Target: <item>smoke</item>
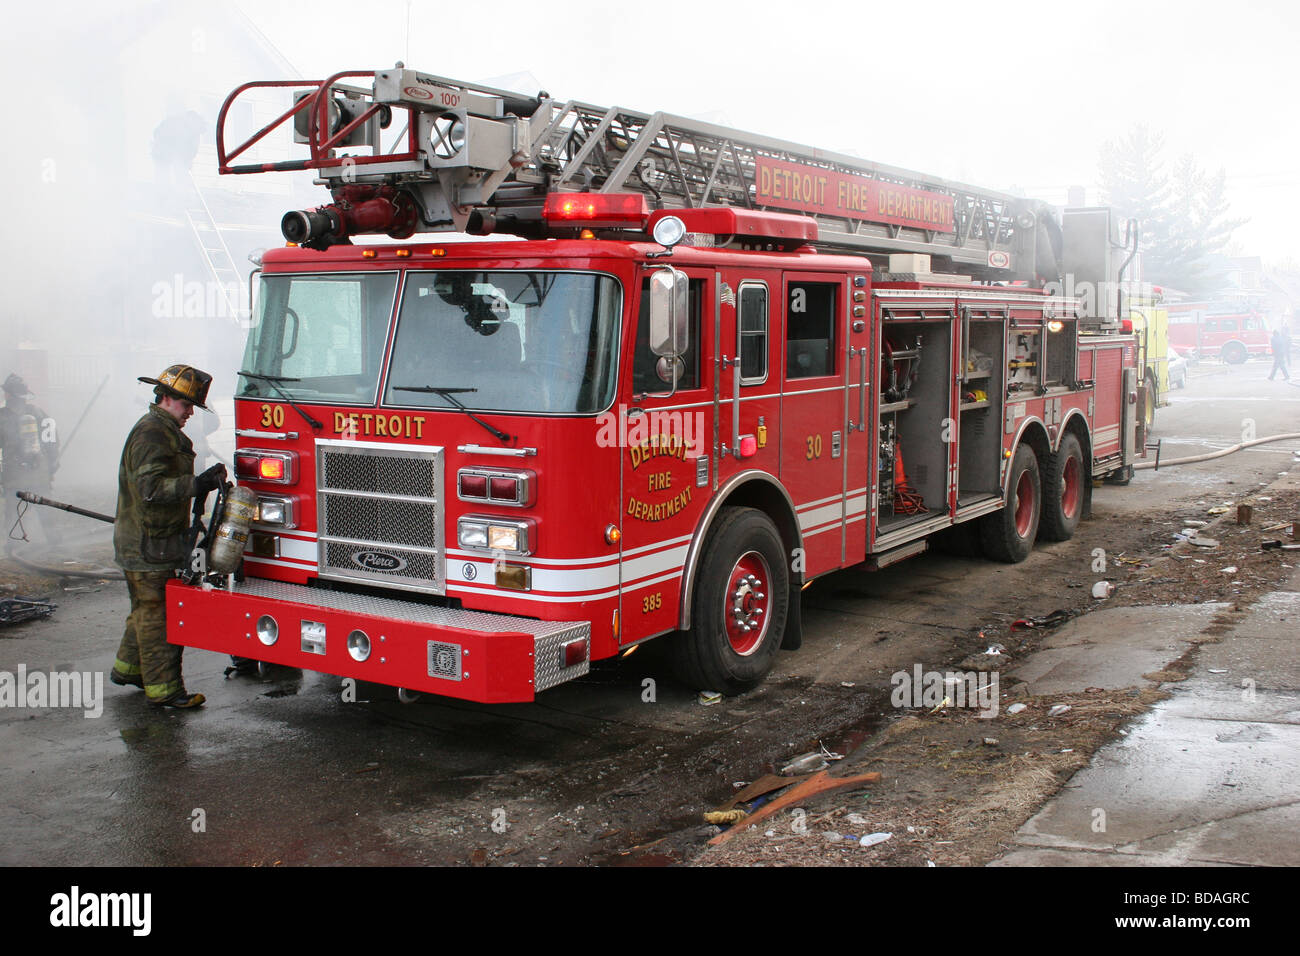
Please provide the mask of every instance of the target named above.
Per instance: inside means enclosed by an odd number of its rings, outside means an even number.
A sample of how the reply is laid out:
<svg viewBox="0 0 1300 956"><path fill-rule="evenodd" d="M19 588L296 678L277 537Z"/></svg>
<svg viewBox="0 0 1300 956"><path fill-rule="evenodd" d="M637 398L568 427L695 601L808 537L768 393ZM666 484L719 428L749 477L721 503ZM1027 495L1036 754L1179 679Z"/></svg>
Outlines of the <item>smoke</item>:
<svg viewBox="0 0 1300 956"><path fill-rule="evenodd" d="M124 437L152 400L151 387L136 381L174 364L191 364L214 375L207 413L198 410L185 429L197 446L209 445L211 455L198 468L219 459L230 463L234 443L232 397L247 329L248 253L282 243L277 226L284 210L320 204L328 195L310 184L310 175L217 176L214 129L221 102L232 89L248 80L293 78L292 68L232 3L184 2L60 6L55 13L27 13L20 29L8 30L2 65L11 89L23 89L24 116L46 120L30 126L22 147L0 152L0 170L10 185L7 221L0 243L7 280L0 339L0 379L15 371L28 382L35 403L54 423L61 459L48 496L112 515L115 510L118 466ZM36 551L42 544L41 523L69 541L105 542L112 531L107 525L43 508L40 518L26 521ZM231 136L237 143L288 105L288 92L275 91L243 100L231 113ZM288 157L290 136L277 133L244 157L256 161ZM55 52L30 41L33 36L57 36Z"/></svg>

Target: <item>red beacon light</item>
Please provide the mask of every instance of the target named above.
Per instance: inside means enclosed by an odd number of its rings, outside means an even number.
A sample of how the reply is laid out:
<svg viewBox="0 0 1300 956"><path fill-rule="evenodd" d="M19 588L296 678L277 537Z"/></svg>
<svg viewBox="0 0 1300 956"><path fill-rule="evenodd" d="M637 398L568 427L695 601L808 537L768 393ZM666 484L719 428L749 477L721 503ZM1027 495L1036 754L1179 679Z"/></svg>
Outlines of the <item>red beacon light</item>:
<svg viewBox="0 0 1300 956"><path fill-rule="evenodd" d="M643 230L650 213L645 197L634 193L552 193L547 195L543 209L543 219L550 224L587 228L631 227Z"/></svg>

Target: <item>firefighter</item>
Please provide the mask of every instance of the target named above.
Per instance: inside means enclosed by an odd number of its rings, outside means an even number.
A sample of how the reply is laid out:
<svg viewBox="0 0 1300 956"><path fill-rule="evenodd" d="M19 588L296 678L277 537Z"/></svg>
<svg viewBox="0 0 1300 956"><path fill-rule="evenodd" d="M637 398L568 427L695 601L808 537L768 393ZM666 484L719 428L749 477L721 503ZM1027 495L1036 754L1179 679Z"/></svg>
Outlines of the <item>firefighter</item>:
<svg viewBox="0 0 1300 956"><path fill-rule="evenodd" d="M5 554L13 554L15 540L11 535L17 521L17 500L14 493L19 490L42 494L49 492L57 466L58 448L52 420L40 409L28 402L29 390L23 379L15 373L9 375L2 384L6 404L0 410L0 482L3 486L5 499ZM42 529L48 544L57 545L57 536L42 518Z"/></svg>
<svg viewBox="0 0 1300 956"><path fill-rule="evenodd" d="M225 466L219 462L195 477L193 470L194 454L192 443L181 431L197 406L202 409L213 377L188 365L173 365L156 378L140 377L139 381L154 385L155 402L134 426L124 446L119 471L119 491L114 532L115 560L125 571L132 607L109 679L116 684L143 687L150 704L191 709L204 704L204 695L186 692L182 677L182 647L167 642L165 616L165 586L186 557L188 516L191 498L205 496L225 482Z"/></svg>

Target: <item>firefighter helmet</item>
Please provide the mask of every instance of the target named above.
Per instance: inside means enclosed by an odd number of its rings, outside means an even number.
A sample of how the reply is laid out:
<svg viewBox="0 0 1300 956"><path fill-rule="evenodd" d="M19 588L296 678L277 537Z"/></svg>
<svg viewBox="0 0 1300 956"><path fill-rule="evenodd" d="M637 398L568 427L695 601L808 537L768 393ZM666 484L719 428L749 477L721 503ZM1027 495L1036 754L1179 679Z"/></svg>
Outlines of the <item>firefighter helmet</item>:
<svg viewBox="0 0 1300 956"><path fill-rule="evenodd" d="M205 403L212 378L209 374L188 365L173 365L162 372L157 379L142 376L137 380L157 386L155 391L191 403L197 407L207 409Z"/></svg>
<svg viewBox="0 0 1300 956"><path fill-rule="evenodd" d="M7 394L20 398L24 398L31 393L24 380L16 373L11 373L5 380L0 388Z"/></svg>

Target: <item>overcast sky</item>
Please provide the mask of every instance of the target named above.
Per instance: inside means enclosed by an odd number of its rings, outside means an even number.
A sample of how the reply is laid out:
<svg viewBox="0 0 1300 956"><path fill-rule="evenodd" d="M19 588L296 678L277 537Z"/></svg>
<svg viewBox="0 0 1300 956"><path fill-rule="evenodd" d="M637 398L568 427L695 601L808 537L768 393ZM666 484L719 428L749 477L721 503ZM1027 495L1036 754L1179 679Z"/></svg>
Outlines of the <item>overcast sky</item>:
<svg viewBox="0 0 1300 956"><path fill-rule="evenodd" d="M1014 189L1061 204L1070 185L1083 185L1096 202L1099 147L1143 122L1166 137L1168 159L1189 151L1206 170L1226 169L1235 214L1251 217L1235 238L1242 253L1300 260L1300 143L1295 120L1300 81L1300 4L1246 0L1229 3L1090 0L1069 5L1034 2L779 0L635 0L626 3L417 0L237 0L239 6L303 76L317 78L344 69L374 69L403 59L412 67L443 76L479 81L526 73L557 98L704 117L747 130L997 189ZM76 63L60 60L60 38L124 7L141 16L150 0L73 1L8 14L6 32L25 57L40 58L50 79Z"/></svg>

